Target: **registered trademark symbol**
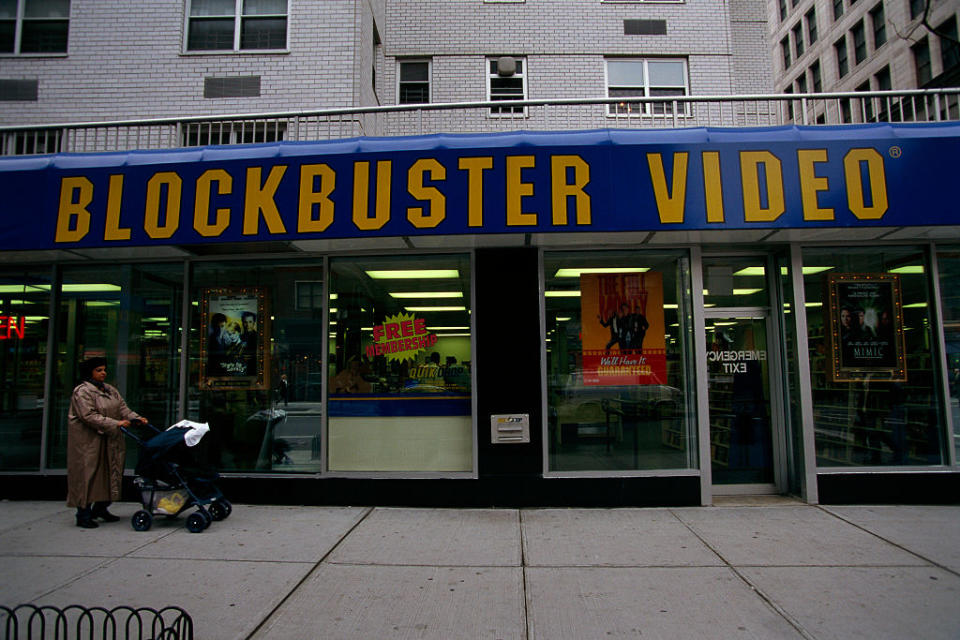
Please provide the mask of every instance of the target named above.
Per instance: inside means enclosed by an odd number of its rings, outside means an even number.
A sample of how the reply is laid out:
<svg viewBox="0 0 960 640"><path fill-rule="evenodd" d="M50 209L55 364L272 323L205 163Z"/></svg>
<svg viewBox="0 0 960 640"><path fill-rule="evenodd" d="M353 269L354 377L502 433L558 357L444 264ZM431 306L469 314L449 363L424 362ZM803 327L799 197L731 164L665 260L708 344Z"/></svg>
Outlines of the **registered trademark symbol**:
<svg viewBox="0 0 960 640"><path fill-rule="evenodd" d="M889 150L889 154L891 158L899 158L902 154L902 149L898 146L892 146Z"/></svg>

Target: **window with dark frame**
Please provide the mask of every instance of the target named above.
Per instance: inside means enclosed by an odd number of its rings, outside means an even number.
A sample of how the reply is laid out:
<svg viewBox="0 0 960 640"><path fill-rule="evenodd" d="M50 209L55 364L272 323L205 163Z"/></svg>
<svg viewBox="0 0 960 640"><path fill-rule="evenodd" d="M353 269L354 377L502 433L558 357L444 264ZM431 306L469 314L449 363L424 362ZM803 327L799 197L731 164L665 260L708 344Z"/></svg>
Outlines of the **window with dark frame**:
<svg viewBox="0 0 960 640"><path fill-rule="evenodd" d="M399 67L398 78L398 104L425 104L431 102L430 77L431 62L427 60L402 60L398 62Z"/></svg>
<svg viewBox="0 0 960 640"><path fill-rule="evenodd" d="M894 101L889 113L887 108L891 106L889 98L881 98L879 107L878 120L885 122L890 121L890 115L897 117L900 111L898 103ZM878 71L874 76L877 91L890 91L892 87L891 75L889 65Z"/></svg>
<svg viewBox="0 0 960 640"><path fill-rule="evenodd" d="M926 4L927 0L909 0L909 8L910 18L913 19L918 17L923 14Z"/></svg>
<svg viewBox="0 0 960 640"><path fill-rule="evenodd" d="M873 43L874 49L881 47L886 41L885 14L882 2L869 11L873 33Z"/></svg>
<svg viewBox="0 0 960 640"><path fill-rule="evenodd" d="M849 67L848 56L845 36L843 36L833 44L837 60L838 78L843 78L849 73Z"/></svg>
<svg viewBox="0 0 960 640"><path fill-rule="evenodd" d="M805 49L803 35L803 25L799 22L793 27L792 31L794 44L794 49L797 60L803 55Z"/></svg>
<svg viewBox="0 0 960 640"><path fill-rule="evenodd" d="M851 28L851 34L854 46L854 56L855 64L860 64L867 58L867 51L864 21L862 19Z"/></svg>
<svg viewBox="0 0 960 640"><path fill-rule="evenodd" d="M790 67L792 62L791 57L791 52L790 47L789 36L785 36L780 42L782 57L783 67L785 71Z"/></svg>
<svg viewBox="0 0 960 640"><path fill-rule="evenodd" d="M812 91L816 93L822 92L822 80L820 64L819 60L817 60L809 67Z"/></svg>
<svg viewBox="0 0 960 640"><path fill-rule="evenodd" d="M787 18L787 7L786 0L779 0L779 10L780 20L783 21Z"/></svg>
<svg viewBox="0 0 960 640"><path fill-rule="evenodd" d="M807 82L805 74L802 74L796 78L796 88L797 92L802 94L807 93Z"/></svg>
<svg viewBox="0 0 960 640"><path fill-rule="evenodd" d="M70 12L70 0L1 0L0 5L0 53L25 54L62 54L67 52Z"/></svg>
<svg viewBox="0 0 960 640"><path fill-rule="evenodd" d="M210 123L185 123L182 133L182 145L186 147L262 143L271 143L285 140L286 124L277 122L214 122Z"/></svg>
<svg viewBox="0 0 960 640"><path fill-rule="evenodd" d="M844 10L843 0L833 0L833 17L836 22L843 16Z"/></svg>
<svg viewBox="0 0 960 640"><path fill-rule="evenodd" d="M928 38L925 37L919 42L911 47L914 60L915 73L916 73L917 86L921 88L932 79L931 58Z"/></svg>
<svg viewBox="0 0 960 640"><path fill-rule="evenodd" d="M872 98L865 97L860 99L862 104L862 114L866 122L874 121L875 119L873 100ZM869 92L871 89L869 80L866 80L855 88L855 91L860 92Z"/></svg>
<svg viewBox="0 0 960 640"><path fill-rule="evenodd" d="M818 31L816 17L816 8L812 7L805 15L805 19L807 30L808 44L812 45L818 40Z"/></svg>
<svg viewBox="0 0 960 640"><path fill-rule="evenodd" d="M207 51L286 50L287 46L287 32L288 10L287 0L188 0L187 50L192 52Z"/></svg>
<svg viewBox="0 0 960 640"><path fill-rule="evenodd" d="M936 29L940 42L941 60L944 73L960 65L960 43L958 43L958 28L956 16L954 16L939 25Z"/></svg>

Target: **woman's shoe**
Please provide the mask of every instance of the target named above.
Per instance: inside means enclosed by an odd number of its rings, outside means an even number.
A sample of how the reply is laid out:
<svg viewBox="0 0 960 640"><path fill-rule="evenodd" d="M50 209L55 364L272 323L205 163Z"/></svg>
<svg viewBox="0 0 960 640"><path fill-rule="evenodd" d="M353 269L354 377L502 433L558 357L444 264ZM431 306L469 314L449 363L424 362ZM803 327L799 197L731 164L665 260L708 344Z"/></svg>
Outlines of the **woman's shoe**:
<svg viewBox="0 0 960 640"><path fill-rule="evenodd" d="M91 508L78 508L76 516L76 526L89 529L96 528L100 525L93 520L93 514Z"/></svg>
<svg viewBox="0 0 960 640"><path fill-rule="evenodd" d="M105 522L116 522L121 519L107 510L107 505L95 504L92 509L92 517L101 519Z"/></svg>

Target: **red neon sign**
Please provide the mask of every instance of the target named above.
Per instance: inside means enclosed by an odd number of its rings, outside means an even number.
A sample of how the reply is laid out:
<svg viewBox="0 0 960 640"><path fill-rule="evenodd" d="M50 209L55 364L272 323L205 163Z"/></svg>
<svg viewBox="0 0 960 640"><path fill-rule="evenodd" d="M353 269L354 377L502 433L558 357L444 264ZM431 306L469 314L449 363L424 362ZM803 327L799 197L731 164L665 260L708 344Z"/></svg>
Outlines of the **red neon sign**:
<svg viewBox="0 0 960 640"><path fill-rule="evenodd" d="M20 339L24 339L25 329L25 318L16 316L0 315L0 340L10 339L15 337Z"/></svg>

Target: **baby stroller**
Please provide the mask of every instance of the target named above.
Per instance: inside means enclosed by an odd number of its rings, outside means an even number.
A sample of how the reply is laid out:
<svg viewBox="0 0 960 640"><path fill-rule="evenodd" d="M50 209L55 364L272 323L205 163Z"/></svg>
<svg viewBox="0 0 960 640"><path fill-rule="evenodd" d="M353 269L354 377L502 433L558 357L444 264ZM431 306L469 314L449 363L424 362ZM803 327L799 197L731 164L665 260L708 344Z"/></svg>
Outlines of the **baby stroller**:
<svg viewBox="0 0 960 640"><path fill-rule="evenodd" d="M186 518L186 528L193 533L203 532L213 521L225 520L232 511L232 506L214 483L220 475L216 471L197 468L188 447L195 446L209 429L207 425L184 420L163 431L147 423L140 423L148 436L144 438L138 437L131 429L121 428L126 435L138 443L140 448L134 483L138 488L143 509L136 512L131 518L133 530L146 531L150 529L155 515L163 515L172 519L191 507L198 508Z"/></svg>

